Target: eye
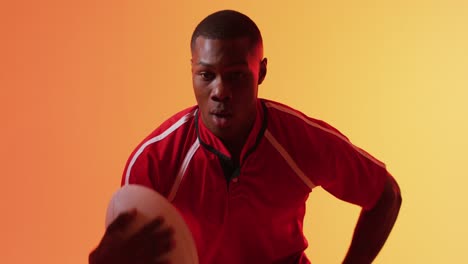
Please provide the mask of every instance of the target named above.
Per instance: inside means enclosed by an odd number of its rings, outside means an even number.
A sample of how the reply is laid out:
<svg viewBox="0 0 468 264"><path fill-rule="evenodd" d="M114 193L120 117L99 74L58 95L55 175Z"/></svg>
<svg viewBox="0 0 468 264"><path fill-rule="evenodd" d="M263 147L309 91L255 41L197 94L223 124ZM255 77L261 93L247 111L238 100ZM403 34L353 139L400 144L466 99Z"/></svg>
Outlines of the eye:
<svg viewBox="0 0 468 264"><path fill-rule="evenodd" d="M234 81L239 81L245 79L247 76L248 75L244 72L240 71L236 71L234 72L230 72L228 76L229 80Z"/></svg>
<svg viewBox="0 0 468 264"><path fill-rule="evenodd" d="M215 78L215 74L211 72L201 72L197 74L202 78L202 80L206 81L210 81L214 79Z"/></svg>

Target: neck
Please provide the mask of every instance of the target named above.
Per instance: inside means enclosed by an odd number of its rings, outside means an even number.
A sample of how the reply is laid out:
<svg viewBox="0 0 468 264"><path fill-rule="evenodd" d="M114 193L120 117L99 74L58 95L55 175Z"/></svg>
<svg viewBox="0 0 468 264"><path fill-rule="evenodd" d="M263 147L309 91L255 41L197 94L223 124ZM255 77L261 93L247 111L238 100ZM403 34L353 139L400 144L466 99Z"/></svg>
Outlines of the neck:
<svg viewBox="0 0 468 264"><path fill-rule="evenodd" d="M246 142L248 135L247 133L247 135L242 137L243 138L238 138L234 140L222 140L225 146L231 155L231 158L234 163L234 164L239 165L240 161L240 158L242 150Z"/></svg>
<svg viewBox="0 0 468 264"><path fill-rule="evenodd" d="M235 164L240 165L240 159L241 153L245 145L254 126L257 114L255 110L248 118L247 125L237 131L233 133L228 137L224 138L220 138L224 145L227 149L231 155L231 159Z"/></svg>
<svg viewBox="0 0 468 264"><path fill-rule="evenodd" d="M256 112L250 116L249 125L245 127L240 131L237 132L232 138L222 139L223 143L230 153L232 159L235 164L240 165L240 159L241 153L244 147L253 128L256 118Z"/></svg>

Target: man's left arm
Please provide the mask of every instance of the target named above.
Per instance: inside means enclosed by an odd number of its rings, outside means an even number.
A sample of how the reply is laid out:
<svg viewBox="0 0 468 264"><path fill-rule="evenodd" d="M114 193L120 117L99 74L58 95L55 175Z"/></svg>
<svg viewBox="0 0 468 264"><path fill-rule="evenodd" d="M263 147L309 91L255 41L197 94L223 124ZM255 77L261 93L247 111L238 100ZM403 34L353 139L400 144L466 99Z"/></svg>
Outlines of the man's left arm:
<svg viewBox="0 0 468 264"><path fill-rule="evenodd" d="M383 191L375 206L370 209L362 209L361 213L357 222L350 247L342 264L363 264L372 263L372 262L381 250L393 227L398 215L402 201L399 186L393 177L389 173L384 185Z"/></svg>

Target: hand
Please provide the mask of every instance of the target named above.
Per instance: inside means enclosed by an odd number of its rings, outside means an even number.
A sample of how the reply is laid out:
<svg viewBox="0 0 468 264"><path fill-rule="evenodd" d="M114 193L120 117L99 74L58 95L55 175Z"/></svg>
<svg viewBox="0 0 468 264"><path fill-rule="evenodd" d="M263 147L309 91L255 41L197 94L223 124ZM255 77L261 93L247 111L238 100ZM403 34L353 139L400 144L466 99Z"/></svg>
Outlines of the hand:
<svg viewBox="0 0 468 264"><path fill-rule="evenodd" d="M173 229L162 226L164 221L162 217L157 218L147 224L134 234L127 238L123 234L137 214L136 209L119 215L108 227L100 243L94 251L89 254L89 264L156 264L169 263L160 258L169 252L174 247L173 236Z"/></svg>

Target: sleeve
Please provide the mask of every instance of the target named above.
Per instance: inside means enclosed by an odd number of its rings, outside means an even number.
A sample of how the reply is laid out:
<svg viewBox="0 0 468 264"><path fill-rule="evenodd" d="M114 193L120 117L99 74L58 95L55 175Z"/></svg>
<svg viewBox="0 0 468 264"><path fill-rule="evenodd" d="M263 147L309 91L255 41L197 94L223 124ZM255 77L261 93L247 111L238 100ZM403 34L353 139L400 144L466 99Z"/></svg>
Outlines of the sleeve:
<svg viewBox="0 0 468 264"><path fill-rule="evenodd" d="M297 166L311 182L313 187L320 186L331 194L340 199L368 209L372 208L378 200L383 191L384 185L388 175L385 165L360 148L354 145L338 130L324 121L309 117L298 111L283 105L271 103L269 108L271 117L268 126L275 138L285 149Z"/></svg>
<svg viewBox="0 0 468 264"><path fill-rule="evenodd" d="M157 183L155 182L156 178L154 167L154 161L151 157L147 151L145 151L144 146L139 146L129 157L124 170L121 181L121 185L132 184L137 184L145 186L150 188L156 190Z"/></svg>
<svg viewBox="0 0 468 264"><path fill-rule="evenodd" d="M142 185L150 188L156 191L165 197L169 195L172 186L173 186L176 174L175 166L180 160L179 151L171 146L174 144L168 141L155 143L152 139L154 135L152 135L146 139L133 151L128 160L124 169L121 181L121 185L132 184Z"/></svg>
<svg viewBox="0 0 468 264"><path fill-rule="evenodd" d="M314 182L336 197L342 200L361 206L366 209L372 208L378 200L383 190L384 184L386 179L389 175L384 164L360 148L354 145L345 137L340 133L334 129L326 132L319 157L320 165L319 173L315 174Z"/></svg>
<svg viewBox="0 0 468 264"><path fill-rule="evenodd" d="M152 132L137 146L128 159L124 169L121 181L121 185L130 184L139 184L151 188L166 197L169 193L174 184L182 157L181 153L185 153L186 149L186 138L189 133L190 126L185 125L192 121L196 107L193 106L179 112L168 119ZM177 130L183 125L188 126L180 130Z"/></svg>

